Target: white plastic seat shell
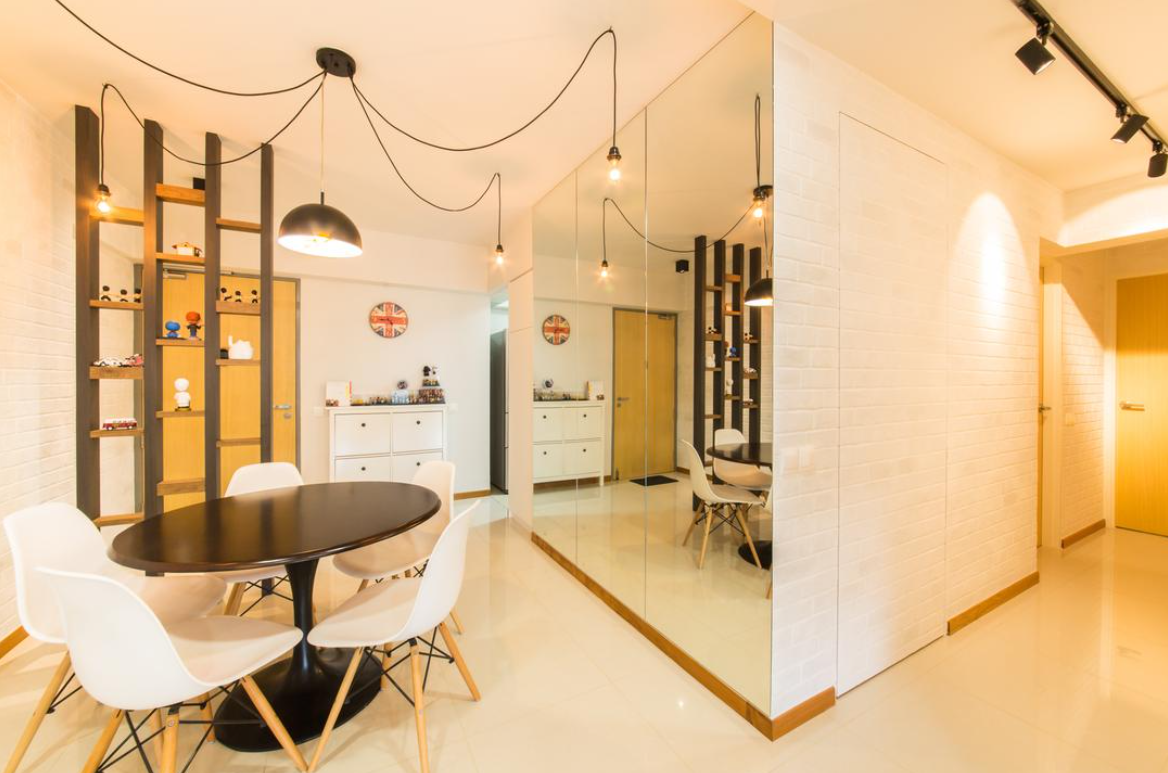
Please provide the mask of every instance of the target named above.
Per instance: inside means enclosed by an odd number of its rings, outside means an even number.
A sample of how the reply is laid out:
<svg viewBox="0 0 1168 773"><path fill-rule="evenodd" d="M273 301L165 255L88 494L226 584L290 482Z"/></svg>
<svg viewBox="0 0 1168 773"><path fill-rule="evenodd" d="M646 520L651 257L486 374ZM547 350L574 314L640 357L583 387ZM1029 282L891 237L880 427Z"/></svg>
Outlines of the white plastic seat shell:
<svg viewBox="0 0 1168 773"><path fill-rule="evenodd" d="M728 484L756 491L765 491L771 488L773 477L771 472L749 464L722 460L715 457L713 461L713 471L716 477ZM746 438L740 430L733 428L719 428L714 431L714 446L746 443Z"/></svg>
<svg viewBox="0 0 1168 773"><path fill-rule="evenodd" d="M223 495L232 497L303 485L303 478L295 465L285 462L268 462L242 466L235 471ZM285 577L286 571L282 565L277 566L215 572L213 575L233 584L259 582Z"/></svg>

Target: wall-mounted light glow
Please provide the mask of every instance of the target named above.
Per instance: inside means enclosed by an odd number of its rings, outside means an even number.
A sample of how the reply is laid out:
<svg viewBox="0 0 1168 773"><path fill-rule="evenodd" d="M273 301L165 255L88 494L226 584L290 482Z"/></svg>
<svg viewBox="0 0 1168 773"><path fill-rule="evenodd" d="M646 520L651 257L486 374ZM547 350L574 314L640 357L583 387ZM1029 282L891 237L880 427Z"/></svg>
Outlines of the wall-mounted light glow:
<svg viewBox="0 0 1168 773"><path fill-rule="evenodd" d="M1046 46L1047 42L1052 31L1052 26L1049 22L1038 27L1036 36L1023 45L1016 53L1016 57L1023 63L1032 74L1037 75L1055 61L1055 57L1050 53Z"/></svg>
<svg viewBox="0 0 1168 773"><path fill-rule="evenodd" d="M97 201L95 207L100 214L109 214L113 208L111 201L111 195L109 187L103 183L97 186Z"/></svg>
<svg viewBox="0 0 1168 773"><path fill-rule="evenodd" d="M505 253L504 249L501 243L496 245L494 252L494 259L496 265L500 266L504 265Z"/></svg>
<svg viewBox="0 0 1168 773"><path fill-rule="evenodd" d="M601 264L600 273L600 278L604 279L608 278L609 274L609 265L606 259L603 259Z"/></svg>
<svg viewBox="0 0 1168 773"><path fill-rule="evenodd" d="M621 178L620 162L622 158L618 147L614 145L610 149L607 158L609 165L608 177L612 181L619 181Z"/></svg>

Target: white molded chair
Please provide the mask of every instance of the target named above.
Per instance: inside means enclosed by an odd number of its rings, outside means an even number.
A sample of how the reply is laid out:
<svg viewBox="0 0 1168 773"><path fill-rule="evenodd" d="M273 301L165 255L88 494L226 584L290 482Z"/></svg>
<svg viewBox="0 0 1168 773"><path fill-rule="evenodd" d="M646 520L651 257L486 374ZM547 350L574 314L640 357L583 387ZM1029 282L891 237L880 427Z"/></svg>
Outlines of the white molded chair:
<svg viewBox="0 0 1168 773"><path fill-rule="evenodd" d="M303 479L295 465L285 462L270 462L242 466L235 471L225 491L225 496L236 496L276 489L303 486ZM238 614L244 592L250 587L260 587L260 583L271 580L279 584L287 579L284 567L276 566L214 573L214 575L231 584L231 588L224 614L233 615Z"/></svg>
<svg viewBox="0 0 1168 773"><path fill-rule="evenodd" d="M41 568L67 569L98 574L116 579L134 593L164 621L171 622L197 617L208 613L222 601L226 585L220 580L205 576L148 577L113 562L107 557L105 542L89 518L73 506L62 503L46 503L11 513L3 522L12 556L18 616L25 631L35 640L49 644L65 644L64 626L48 580L37 570ZM53 706L72 665L67 651L41 696L5 768L5 773L15 773L46 714Z"/></svg>
<svg viewBox="0 0 1168 773"><path fill-rule="evenodd" d="M371 545L342 553L333 558L334 565L341 573L360 580L362 590L370 583L390 577L407 574L422 568L426 563L444 530L450 522L454 495L455 465L448 461L434 460L420 465L413 476L411 483L429 488L439 496L440 508L429 520L402 534ZM452 608L451 618L460 634L464 629Z"/></svg>
<svg viewBox="0 0 1168 773"><path fill-rule="evenodd" d="M78 680L91 696L114 711L91 754L85 770L94 770L101 764L119 723L128 711L167 711L161 737L161 770L165 773L175 772L180 704L198 699L210 717L210 692L240 681L262 719L300 771L306 770L304 759L251 675L291 650L303 637L297 628L277 623L231 616L202 617L164 625L155 612L122 583L102 575L41 568L56 595L65 630L67 644Z"/></svg>
<svg viewBox="0 0 1168 773"><path fill-rule="evenodd" d="M682 441L687 459L693 493L700 500L699 507L688 529L682 544L686 544L698 524L704 521L705 527L698 563L699 570L703 567L711 531L726 523L742 533L756 565L761 569L761 563L749 531L746 514L750 507L763 504L760 497L744 489L724 484L711 484L706 476L699 453L688 441ZM719 519L717 526L712 526L715 518Z"/></svg>
<svg viewBox="0 0 1168 773"><path fill-rule="evenodd" d="M713 461L713 470L716 477L728 484L756 492L761 492L764 499L772 484L772 472L753 465L721 460L715 457ZM746 438L740 430L733 428L721 428L714 431L714 446L746 443Z"/></svg>
<svg viewBox="0 0 1168 773"><path fill-rule="evenodd" d="M418 642L436 628L475 701L480 700L481 696L464 659L444 621L456 603L463 581L469 525L477 502L452 520L437 540L423 576L394 580L371 586L357 593L311 630L308 639L313 646L356 648L309 766L309 772L316 769L366 648L376 648L386 644L408 643L421 769L425 773L429 772L428 751L425 732L422 656L436 656L433 646L426 654L420 651Z"/></svg>

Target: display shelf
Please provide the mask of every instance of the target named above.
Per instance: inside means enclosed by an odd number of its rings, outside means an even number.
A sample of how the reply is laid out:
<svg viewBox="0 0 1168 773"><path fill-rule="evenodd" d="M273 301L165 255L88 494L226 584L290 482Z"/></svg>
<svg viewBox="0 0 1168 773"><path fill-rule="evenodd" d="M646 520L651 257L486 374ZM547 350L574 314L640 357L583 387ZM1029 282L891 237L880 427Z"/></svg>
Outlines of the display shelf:
<svg viewBox="0 0 1168 773"><path fill-rule="evenodd" d="M195 418L204 416L205 412L202 410L178 411L174 410L160 410L155 412L156 418L163 419Z"/></svg>
<svg viewBox="0 0 1168 773"><path fill-rule="evenodd" d="M110 301L96 300L90 299L89 306L96 309L106 309L130 311L140 311L144 308L142 303L129 301L125 302L119 301Z"/></svg>
<svg viewBox="0 0 1168 773"><path fill-rule="evenodd" d="M118 380L141 380L143 376L143 366L121 367L109 367L89 366L89 379Z"/></svg>
<svg viewBox="0 0 1168 773"><path fill-rule="evenodd" d="M155 192L158 199L163 202L202 207L205 203L205 191L187 187L158 183L155 187Z"/></svg>
<svg viewBox="0 0 1168 773"><path fill-rule="evenodd" d="M142 226L144 222L144 214L141 209L137 209L121 207L113 207L109 213L101 213L95 209L90 212L90 216L93 220L102 222L135 226Z"/></svg>
<svg viewBox="0 0 1168 773"><path fill-rule="evenodd" d="M215 221L218 228L224 230L248 233L254 233L259 234L262 230L261 224L249 221L231 219L219 217Z"/></svg>
<svg viewBox="0 0 1168 773"><path fill-rule="evenodd" d="M217 366L222 367L245 366L256 366L260 365L260 359L254 358L249 360L239 359L227 359L219 358L215 361Z"/></svg>
<svg viewBox="0 0 1168 773"><path fill-rule="evenodd" d="M98 527L127 525L139 522L144 519L144 513L140 512L131 513L104 515L99 516L93 519L94 525Z"/></svg>
<svg viewBox="0 0 1168 773"><path fill-rule="evenodd" d="M104 430L91 430L89 434L91 438L131 437L141 436L144 431L140 428L132 429Z"/></svg>
<svg viewBox="0 0 1168 773"><path fill-rule="evenodd" d="M164 480L158 483L156 489L158 497L181 494L200 493L204 492L204 477Z"/></svg>
<svg viewBox="0 0 1168 773"><path fill-rule="evenodd" d="M204 259L200 256L188 255L173 253L160 252L156 254L156 261L163 263L196 266L204 266Z"/></svg>
<svg viewBox="0 0 1168 773"><path fill-rule="evenodd" d="M224 314L244 316L261 316L261 308L259 304L243 303L237 303L233 301L218 301L215 305L217 313Z"/></svg>
<svg viewBox="0 0 1168 773"><path fill-rule="evenodd" d="M204 344L203 340L199 339L183 338L173 338L161 337L156 339L156 345L161 346L196 348L202 348Z"/></svg>
<svg viewBox="0 0 1168 773"><path fill-rule="evenodd" d="M218 440L216 444L218 448L251 446L261 444L261 438L257 437L245 437L243 438L223 438Z"/></svg>

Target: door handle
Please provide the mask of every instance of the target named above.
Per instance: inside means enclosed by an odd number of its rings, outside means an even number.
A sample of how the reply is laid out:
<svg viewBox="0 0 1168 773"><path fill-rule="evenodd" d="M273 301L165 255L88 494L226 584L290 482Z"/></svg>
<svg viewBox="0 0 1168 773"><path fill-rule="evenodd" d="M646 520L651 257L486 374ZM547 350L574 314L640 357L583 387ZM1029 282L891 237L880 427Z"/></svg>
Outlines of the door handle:
<svg viewBox="0 0 1168 773"><path fill-rule="evenodd" d="M281 404L277 404L273 406L274 410L290 410L292 406L286 402Z"/></svg>
<svg viewBox="0 0 1168 773"><path fill-rule="evenodd" d="M1052 406L1044 404L1039 404L1038 409L1039 413L1044 413L1052 410Z"/></svg>
<svg viewBox="0 0 1168 773"><path fill-rule="evenodd" d="M1126 401L1121 401L1120 406L1121 410L1134 411L1145 411L1145 405L1142 403L1133 403Z"/></svg>

